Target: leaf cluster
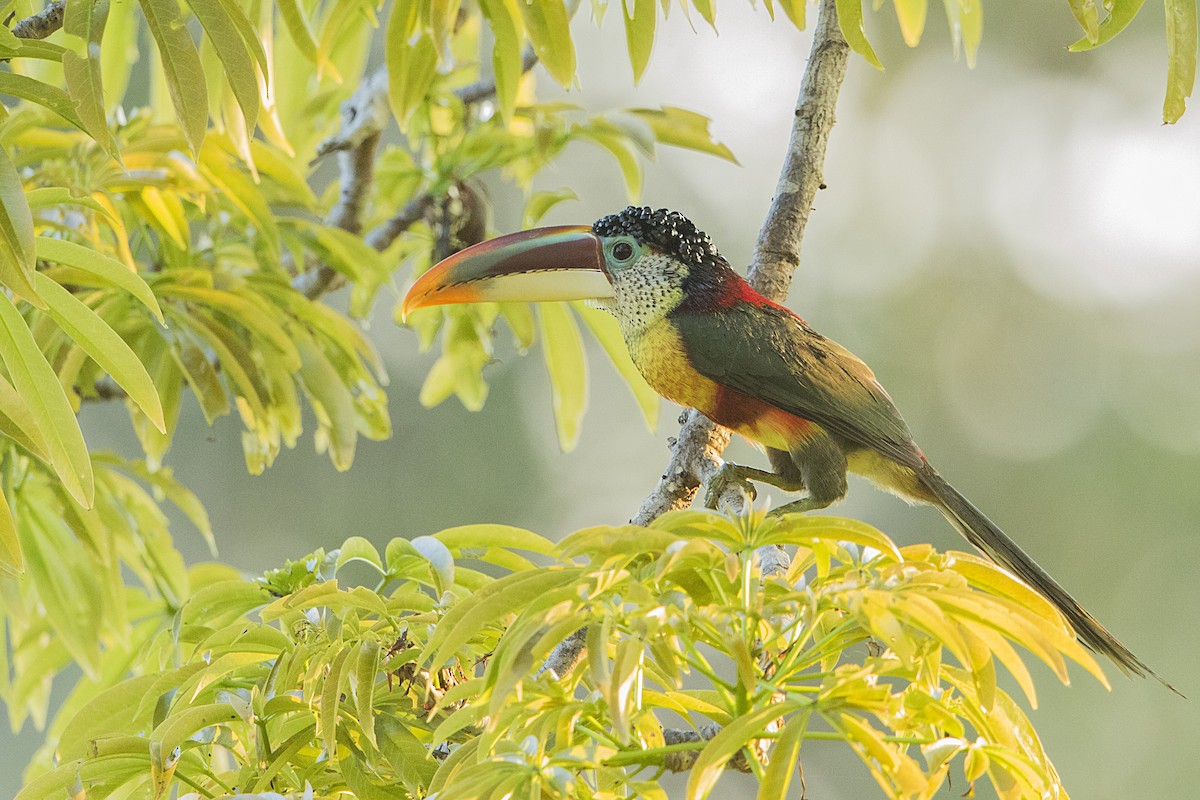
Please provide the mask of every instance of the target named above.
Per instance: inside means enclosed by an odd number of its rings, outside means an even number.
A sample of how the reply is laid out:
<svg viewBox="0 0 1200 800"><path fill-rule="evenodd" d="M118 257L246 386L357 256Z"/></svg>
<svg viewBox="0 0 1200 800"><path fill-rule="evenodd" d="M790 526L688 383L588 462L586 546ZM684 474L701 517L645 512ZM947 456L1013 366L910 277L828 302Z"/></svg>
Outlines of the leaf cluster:
<svg viewBox="0 0 1200 800"><path fill-rule="evenodd" d="M1020 646L1065 679L1068 658L1104 678L1055 610L1012 577L976 556L897 546L871 527L848 520L807 516L726 518L697 512L675 512L647 527L598 527L575 532L557 546L528 531L496 525L469 526L389 543L383 553L359 537L251 582L214 567L193 567L179 610L154 621L128 678L113 676L73 695L51 728L53 738L17 800L59 797L74 786L91 798L311 791L311 797L555 797L568 798L665 797L655 778L688 755L688 797L707 797L732 763L756 774L760 798L784 798L802 754L820 758L821 741L851 746L888 798L931 798L954 770L970 784L986 778L1004 798L1045 797L1062 788L1024 712L996 683L999 662L1037 704ZM566 677L537 669L554 647L582 625L587 625L588 658ZM764 578L753 553L778 544L796 551L786 574ZM667 745L664 719L715 735ZM368 576L365 586L346 582L350 573Z"/></svg>

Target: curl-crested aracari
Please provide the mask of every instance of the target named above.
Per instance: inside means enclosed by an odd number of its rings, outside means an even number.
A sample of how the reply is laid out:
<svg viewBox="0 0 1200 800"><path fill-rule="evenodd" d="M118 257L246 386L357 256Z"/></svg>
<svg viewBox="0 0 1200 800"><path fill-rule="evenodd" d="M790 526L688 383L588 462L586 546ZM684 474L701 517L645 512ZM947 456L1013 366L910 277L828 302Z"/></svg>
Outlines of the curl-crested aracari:
<svg viewBox="0 0 1200 800"><path fill-rule="evenodd" d="M615 315L633 361L649 384L665 398L694 409L767 449L774 473L728 464L709 485L710 502L727 482L752 478L807 495L775 511L820 510L846 495L849 470L910 501L934 505L970 543L1038 591L1061 611L1083 643L1110 658L1126 673L1159 677L1111 634L1006 535L930 466L896 407L867 365L844 347L816 332L792 311L763 297L732 269L706 234L677 212L631 207L588 226L560 226L520 232L469 247L434 266L415 283L404 301L403 312L440 304L513 300L535 301L589 299Z"/></svg>

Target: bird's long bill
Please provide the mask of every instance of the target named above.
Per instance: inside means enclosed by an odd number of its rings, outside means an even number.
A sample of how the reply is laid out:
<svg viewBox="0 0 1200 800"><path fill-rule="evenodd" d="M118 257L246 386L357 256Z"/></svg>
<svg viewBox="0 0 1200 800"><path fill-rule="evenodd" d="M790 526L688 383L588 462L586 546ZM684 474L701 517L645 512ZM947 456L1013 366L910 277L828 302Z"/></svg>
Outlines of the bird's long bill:
<svg viewBox="0 0 1200 800"><path fill-rule="evenodd" d="M609 298L613 296L613 287L603 271L604 260L601 242L589 226L557 226L518 232L472 246L440 262L420 277L405 297L402 312L405 316L416 309L443 304L495 301L541 301Z"/></svg>

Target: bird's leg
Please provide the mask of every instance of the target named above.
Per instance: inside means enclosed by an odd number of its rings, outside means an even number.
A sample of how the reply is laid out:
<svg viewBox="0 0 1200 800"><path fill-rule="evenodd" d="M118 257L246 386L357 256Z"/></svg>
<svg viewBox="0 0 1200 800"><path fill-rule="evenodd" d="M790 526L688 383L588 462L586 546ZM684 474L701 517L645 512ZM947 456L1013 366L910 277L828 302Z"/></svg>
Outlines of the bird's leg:
<svg viewBox="0 0 1200 800"><path fill-rule="evenodd" d="M769 484L788 492L795 492L804 488L804 484L779 474L729 462L725 462L708 481L705 502L705 507L716 510L721 496L730 484L737 484L752 501L756 498L757 493L750 479Z"/></svg>
<svg viewBox="0 0 1200 800"><path fill-rule="evenodd" d="M793 502L782 505L773 509L768 512L768 516L779 516L792 513L803 513L826 508L835 501L809 496Z"/></svg>

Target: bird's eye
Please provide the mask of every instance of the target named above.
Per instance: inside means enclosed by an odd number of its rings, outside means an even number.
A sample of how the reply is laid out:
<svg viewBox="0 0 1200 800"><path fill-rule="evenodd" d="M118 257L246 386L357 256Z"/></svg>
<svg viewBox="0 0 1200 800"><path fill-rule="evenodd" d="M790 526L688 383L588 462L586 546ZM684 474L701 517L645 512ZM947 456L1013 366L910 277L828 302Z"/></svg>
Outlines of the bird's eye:
<svg viewBox="0 0 1200 800"><path fill-rule="evenodd" d="M612 249L612 253L615 259L622 262L629 260L632 256L634 252L633 247L627 242L617 242Z"/></svg>

